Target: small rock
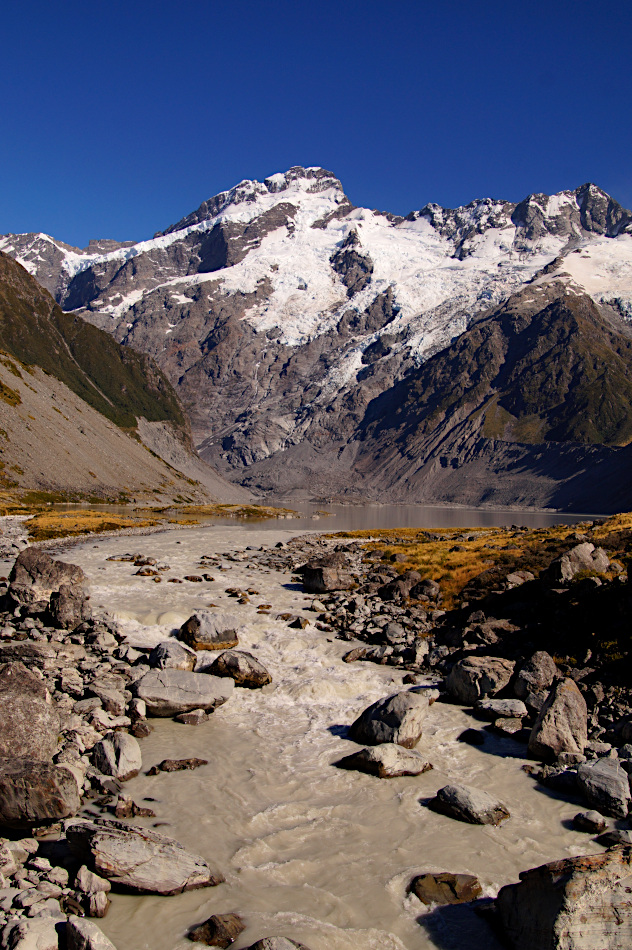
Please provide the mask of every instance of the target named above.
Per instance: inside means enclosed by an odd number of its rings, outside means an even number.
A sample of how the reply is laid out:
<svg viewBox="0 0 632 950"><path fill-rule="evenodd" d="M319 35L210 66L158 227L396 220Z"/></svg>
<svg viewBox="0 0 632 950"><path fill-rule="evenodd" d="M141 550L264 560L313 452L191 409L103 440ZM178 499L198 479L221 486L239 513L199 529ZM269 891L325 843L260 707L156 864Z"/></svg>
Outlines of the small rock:
<svg viewBox="0 0 632 950"><path fill-rule="evenodd" d="M117 950L111 942L94 922L84 918L71 916L68 920L66 927L67 950ZM37 950L41 950L38 945Z"/></svg>
<svg viewBox="0 0 632 950"><path fill-rule="evenodd" d="M266 668L249 652L233 650L229 650L222 653L208 670L212 675L231 678L237 686L252 689L259 688L270 683L272 679Z"/></svg>
<svg viewBox="0 0 632 950"><path fill-rule="evenodd" d="M188 935L190 940L222 948L228 948L245 929L245 925L237 914L213 915L203 924L190 931Z"/></svg>
<svg viewBox="0 0 632 950"><path fill-rule="evenodd" d="M160 642L149 654L149 667L156 669L177 669L192 672L194 669L197 657L195 651L189 647L175 639L171 639Z"/></svg>
<svg viewBox="0 0 632 950"><path fill-rule="evenodd" d="M545 761L553 761L562 751L582 754L587 740L587 709L585 701L575 682L571 678L559 681L554 685L540 711L529 738L529 756Z"/></svg>
<svg viewBox="0 0 632 950"><path fill-rule="evenodd" d="M577 771L577 783L580 790L584 795L589 804L611 816L622 818L627 816L631 800L631 794L628 776L617 759L605 758L581 764Z"/></svg>
<svg viewBox="0 0 632 950"><path fill-rule="evenodd" d="M160 772L172 772L186 770L192 770L204 765L208 765L208 760L197 758L188 758L179 760L171 759L165 759L159 764L152 767L148 770L147 775L156 775Z"/></svg>
<svg viewBox="0 0 632 950"><path fill-rule="evenodd" d="M428 762L417 752L392 743L386 743L364 749L338 760L335 764L340 768L362 771L380 778L388 778L409 775L418 775L432 769L432 765Z"/></svg>
<svg viewBox="0 0 632 950"><path fill-rule="evenodd" d="M461 704L472 706L480 699L494 695L509 683L515 664L511 661L498 657L485 657L472 656L458 661L452 669L446 680L446 687L451 697Z"/></svg>
<svg viewBox="0 0 632 950"><path fill-rule="evenodd" d="M605 831L608 825L606 819L598 812L594 810L590 810L575 815L573 819L573 825L576 830L593 834L599 834Z"/></svg>
<svg viewBox="0 0 632 950"><path fill-rule="evenodd" d="M427 873L415 877L411 883L409 890L414 893L425 905L434 903L442 905L463 903L475 900L482 895L482 887L477 877L470 874L455 874L447 872Z"/></svg>
<svg viewBox="0 0 632 950"><path fill-rule="evenodd" d="M182 626L177 634L177 638L195 650L225 650L238 645L238 631L242 625L241 621L235 616L225 612L206 610L198 610Z"/></svg>
<svg viewBox="0 0 632 950"><path fill-rule="evenodd" d="M408 749L413 748L422 736L422 724L430 704L436 698L436 694L427 690L417 691L413 689L394 694L372 704L354 721L349 730L349 737L360 744L376 745L393 742Z"/></svg>
<svg viewBox="0 0 632 950"><path fill-rule="evenodd" d="M511 816L506 807L487 793L465 785L448 785L438 791L436 797L429 803L433 810L468 823L497 825Z"/></svg>

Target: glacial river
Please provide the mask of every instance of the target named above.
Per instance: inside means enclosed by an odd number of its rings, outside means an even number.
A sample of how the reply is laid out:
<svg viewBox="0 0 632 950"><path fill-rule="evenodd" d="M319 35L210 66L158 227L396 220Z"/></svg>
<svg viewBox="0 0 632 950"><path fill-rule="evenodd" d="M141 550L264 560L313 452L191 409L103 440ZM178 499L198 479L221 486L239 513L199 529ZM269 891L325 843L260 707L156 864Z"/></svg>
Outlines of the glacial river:
<svg viewBox="0 0 632 950"><path fill-rule="evenodd" d="M114 895L112 908L100 925L119 950L188 950L187 930L215 913L236 912L244 918L248 929L233 946L242 949L265 935L281 934L300 941L312 950L498 950L484 923L466 908L428 909L406 891L412 876L427 869L475 873L489 896L501 885L518 880L519 871L562 857L601 850L589 837L569 829L569 821L579 808L543 792L522 769L524 748L510 739L488 737L478 749L455 741L462 730L476 723L459 707L436 702L430 709L419 750L435 767L421 776L384 780L335 768L331 763L358 747L344 738L343 730L370 702L402 688L402 672L365 663L343 664L340 659L350 646L310 627L295 630L273 617L282 610L302 611L310 602L287 575L255 568L248 558L237 563L225 559L212 584L154 584L150 578L135 577L132 564L106 561L108 555L139 551L171 565L170 577L197 573L200 556L275 545L297 531L274 526L218 526L82 542L61 557L81 565L90 578L93 606L103 606L118 618L133 642L157 642L198 608L211 602L240 613L245 627L239 647L255 654L272 673L273 683L261 690L240 690L204 724L192 728L165 720L152 720L154 732L141 742L144 770L165 758L201 757L210 764L193 771L137 777L125 785L126 794L154 809L157 818L139 821L171 835L224 871L226 884L173 897ZM421 801L454 780L491 791L509 807L512 817L497 828L467 825L429 811ZM256 588L249 605L239 605L224 592L226 587ZM260 602L274 605L270 617L256 615Z"/></svg>

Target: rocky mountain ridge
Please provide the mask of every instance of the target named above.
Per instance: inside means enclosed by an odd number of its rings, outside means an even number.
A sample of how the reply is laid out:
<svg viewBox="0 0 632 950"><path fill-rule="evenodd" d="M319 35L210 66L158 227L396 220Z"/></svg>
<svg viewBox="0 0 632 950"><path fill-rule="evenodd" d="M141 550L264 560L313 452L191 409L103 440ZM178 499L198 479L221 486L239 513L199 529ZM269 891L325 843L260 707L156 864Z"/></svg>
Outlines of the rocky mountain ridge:
<svg viewBox="0 0 632 950"><path fill-rule="evenodd" d="M452 211L432 204L404 217L353 207L335 176L321 168L295 168L262 181L246 181L212 198L175 224L140 243L99 242L79 252L44 235L8 235L0 240L0 248L18 259L54 292L61 306L108 330L119 341L151 355L174 384L190 416L194 440L202 456L226 476L259 491L295 491L308 485L311 494L349 493L362 482L362 494L389 493L395 482L372 482L365 464L363 479L353 465L358 454L367 458L372 404L447 346L476 321L533 281L562 287L561 296L585 295L620 336L632 317L632 215L592 183L552 196L534 194L518 204L486 199ZM548 429L525 438L525 426L495 432L501 456L508 446L550 439ZM598 432L578 424L562 441L599 442ZM428 487L417 486L408 488L408 500L426 500ZM537 293L530 296L538 313Z"/></svg>

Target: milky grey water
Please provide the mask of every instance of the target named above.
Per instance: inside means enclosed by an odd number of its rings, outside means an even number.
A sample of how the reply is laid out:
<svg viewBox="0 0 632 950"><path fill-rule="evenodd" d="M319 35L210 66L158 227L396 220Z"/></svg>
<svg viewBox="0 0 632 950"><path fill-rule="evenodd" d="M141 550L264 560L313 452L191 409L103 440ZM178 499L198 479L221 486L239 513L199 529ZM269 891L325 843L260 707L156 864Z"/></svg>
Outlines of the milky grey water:
<svg viewBox="0 0 632 950"><path fill-rule="evenodd" d="M100 924L119 950L186 950L186 930L214 913L238 912L248 928L233 946L243 949L264 935L284 934L316 950L428 950L432 948L494 949L496 945L480 920L467 910L430 911L406 891L413 874L432 868L478 874L490 896L503 884L517 880L520 871L553 859L602 849L567 826L578 807L543 792L522 769L524 748L511 739L489 738L477 749L455 741L462 729L475 724L460 707L439 703L431 707L419 750L435 767L421 776L384 780L335 768L332 763L357 747L344 738L344 729L368 703L403 687L401 671L365 663L345 664L340 659L350 646L315 629L307 599L287 575L258 569L247 550L236 564L225 558L210 585L157 583L133 575L133 564L106 561L107 556L131 551L149 554L170 565L169 577L197 573L200 555L271 546L295 532L275 526L218 526L81 542L63 556L88 572L95 607L102 605L117 616L133 642L156 643L200 606L212 603L240 612L245 627L239 646L254 653L272 673L273 683L262 690L240 690L203 725L191 728L166 720L152 720L153 734L141 742L144 770L164 758L201 757L210 763L196 771L136 777L124 789L138 802L149 797L163 830L222 869L226 884L173 897L115 895L110 913ZM512 817L497 828L466 825L429 811L421 802L446 783L465 782L494 793L509 806ZM274 616L282 610L301 612L313 622L304 630L292 629ZM237 605L225 591L233 586L258 590L248 605ZM268 618L255 612L261 602L274 605Z"/></svg>

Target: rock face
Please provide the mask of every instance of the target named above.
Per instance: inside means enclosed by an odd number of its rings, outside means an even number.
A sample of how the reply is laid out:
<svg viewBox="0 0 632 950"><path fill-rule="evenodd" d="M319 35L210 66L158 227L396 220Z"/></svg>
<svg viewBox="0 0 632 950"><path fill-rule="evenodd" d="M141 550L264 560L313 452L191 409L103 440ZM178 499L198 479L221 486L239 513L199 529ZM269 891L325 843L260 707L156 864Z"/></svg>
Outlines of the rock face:
<svg viewBox="0 0 632 950"><path fill-rule="evenodd" d="M67 950L116 950L113 944L93 921L80 917L70 916L66 928Z"/></svg>
<svg viewBox="0 0 632 950"><path fill-rule="evenodd" d="M87 601L87 579L82 569L78 566L54 560L45 552L32 548L28 548L21 552L14 564L9 577L9 596L16 605L27 607L30 611L42 613L50 609L53 617L61 627L75 626L83 620L89 619L90 613Z"/></svg>
<svg viewBox="0 0 632 950"><path fill-rule="evenodd" d="M482 895L482 888L478 878L470 874L455 874L447 872L440 873L425 873L414 878L409 888L424 904L455 904L473 901Z"/></svg>
<svg viewBox="0 0 632 950"><path fill-rule="evenodd" d="M112 776L120 781L127 781L138 774L142 766L142 759L140 746L136 739L127 733L117 732L106 736L93 747L93 761L96 766L103 774Z"/></svg>
<svg viewBox="0 0 632 950"><path fill-rule="evenodd" d="M561 753L582 754L587 741L587 709L585 700L574 681L568 678L555 683L544 703L532 730L529 740L529 755L544 761L554 760Z"/></svg>
<svg viewBox="0 0 632 950"><path fill-rule="evenodd" d="M496 905L501 922L514 950L622 950L627 950L632 944L632 871L631 864L632 848L615 848L603 854L570 858L550 863L522 873L520 883L503 887L498 894Z"/></svg>
<svg viewBox="0 0 632 950"><path fill-rule="evenodd" d="M552 658L546 651L538 651L525 663L516 676L513 689L516 697L524 701L528 701L529 697L549 689L557 675L557 668Z"/></svg>
<svg viewBox="0 0 632 950"><path fill-rule="evenodd" d="M51 763L39 762L26 759L8 759L0 760L0 824L17 827L51 821L56 821L76 814L80 808L81 800L76 775L67 767Z"/></svg>
<svg viewBox="0 0 632 950"><path fill-rule="evenodd" d="M0 667L0 757L23 758L45 762L50 760L57 750L61 728L60 716L46 687L41 680L28 670L21 661L6 663Z"/></svg>
<svg viewBox="0 0 632 950"><path fill-rule="evenodd" d="M632 796L630 790L628 774L616 759L603 758L595 761L581 764L578 769L577 778L578 787L585 797L588 803L600 811L617 818L623 818L627 817Z"/></svg>
<svg viewBox="0 0 632 950"><path fill-rule="evenodd" d="M175 840L149 829L140 828L115 821L103 821L98 823L86 822L71 823L67 826L66 834L72 848L85 858L98 875L112 882L138 892L166 895L176 894L187 890L216 885L223 882L223 876L212 869L203 858L187 851Z"/></svg>
<svg viewBox="0 0 632 950"><path fill-rule="evenodd" d="M486 792L464 785L448 785L439 790L430 804L434 810L467 823L496 825L510 817L510 813L505 806Z"/></svg>
<svg viewBox="0 0 632 950"><path fill-rule="evenodd" d="M569 582L580 572L590 571L599 573L607 571L609 567L609 559L605 551L601 548L596 548L591 542L583 542L572 548L569 552L554 560L547 571L547 576L551 582L564 584Z"/></svg>
<svg viewBox="0 0 632 950"><path fill-rule="evenodd" d="M351 573L351 565L348 557L342 552L333 552L322 557L314 558L309 561L299 569L303 579L304 590L309 593L320 593L338 590L347 590L353 588L356 582Z"/></svg>
<svg viewBox="0 0 632 950"><path fill-rule="evenodd" d="M30 919L15 919L6 924L2 932L2 948L8 950L58 950L59 944L56 925L60 922L52 917L43 916Z"/></svg>
<svg viewBox="0 0 632 950"><path fill-rule="evenodd" d="M160 643L153 649L149 655L149 666L155 669L177 669L192 672L195 666L197 657L195 651L185 645L174 639L170 639Z"/></svg>
<svg viewBox="0 0 632 950"><path fill-rule="evenodd" d="M234 688L233 679L216 677L206 674L192 673L176 669L152 670L133 684L132 690L137 697L145 702L149 716L168 717L198 709L211 710L227 701L230 697Z"/></svg>
<svg viewBox="0 0 632 950"><path fill-rule="evenodd" d="M343 758L335 763L338 767L365 772L380 778L388 778L409 775L418 775L432 769L432 765L428 762L417 752L392 743L385 743L370 748L366 748Z"/></svg>
<svg viewBox="0 0 632 950"><path fill-rule="evenodd" d="M446 685L449 694L455 701L465 705L473 705L479 700L488 696L493 696L509 683L515 664L507 659L496 657L483 657L471 656L459 661L455 664L447 678Z"/></svg>
<svg viewBox="0 0 632 950"><path fill-rule="evenodd" d="M259 688L273 681L266 668L251 653L243 651L230 650L222 653L212 665L208 671L214 676L231 678L237 686L254 689Z"/></svg>
<svg viewBox="0 0 632 950"><path fill-rule="evenodd" d="M177 638L195 650L225 650L238 645L238 631L242 624L238 617L225 612L206 610L198 610L182 626L177 634Z"/></svg>
<svg viewBox="0 0 632 950"><path fill-rule="evenodd" d="M391 695L370 705L352 724L349 731L349 737L360 744L377 745L383 743L394 743L411 750L421 738L423 721L431 703L435 697L426 695L427 691L418 692L411 690Z"/></svg>

